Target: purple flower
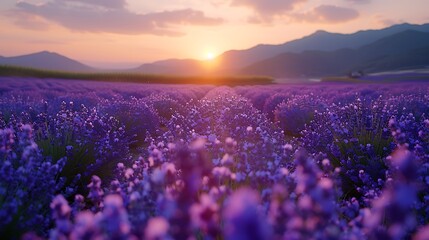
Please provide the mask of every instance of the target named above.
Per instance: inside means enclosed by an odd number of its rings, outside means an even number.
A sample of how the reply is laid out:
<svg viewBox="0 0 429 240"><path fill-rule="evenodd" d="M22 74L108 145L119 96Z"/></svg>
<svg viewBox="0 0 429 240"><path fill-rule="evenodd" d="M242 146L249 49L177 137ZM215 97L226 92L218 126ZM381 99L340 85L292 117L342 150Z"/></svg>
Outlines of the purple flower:
<svg viewBox="0 0 429 240"><path fill-rule="evenodd" d="M154 217L156 218L152 218L149 220L145 230L145 239L149 240L168 239L173 239L168 236L169 224L164 218L160 217Z"/></svg>
<svg viewBox="0 0 429 240"><path fill-rule="evenodd" d="M123 205L123 201L121 196L115 194L113 195L107 195L104 199L104 208L101 216L100 223L104 232L110 237L114 239L124 239L129 235L131 231L131 227L128 219L128 215L126 210Z"/></svg>
<svg viewBox="0 0 429 240"><path fill-rule="evenodd" d="M56 223L56 227L51 233L51 238L58 239L63 238L67 238L69 235L72 229L72 225L69 219L71 214L71 210L72 210L65 198L61 195L57 195L52 201L50 205L50 206L52 210L53 219L54 217Z"/></svg>
<svg viewBox="0 0 429 240"><path fill-rule="evenodd" d="M101 188L101 180L98 176L94 175L93 177L92 175L91 181L87 186L89 189L88 199L90 199L96 208L101 208L102 206L102 200L104 193L104 192Z"/></svg>
<svg viewBox="0 0 429 240"><path fill-rule="evenodd" d="M269 239L271 232L269 226L264 220L259 203L260 201L258 194L252 190L244 188L238 190L231 195L223 212L223 216L225 223L225 228L224 233L226 239L235 239L239 240L250 239Z"/></svg>

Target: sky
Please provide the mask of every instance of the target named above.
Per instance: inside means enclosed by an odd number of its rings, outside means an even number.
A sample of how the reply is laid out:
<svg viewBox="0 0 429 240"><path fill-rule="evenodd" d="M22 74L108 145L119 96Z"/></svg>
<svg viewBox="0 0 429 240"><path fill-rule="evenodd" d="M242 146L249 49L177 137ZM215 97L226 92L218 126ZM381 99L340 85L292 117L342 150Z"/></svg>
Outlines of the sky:
<svg viewBox="0 0 429 240"><path fill-rule="evenodd" d="M246 49L259 44L279 44L308 35L318 30L343 33L349 33L366 29L378 29L403 22L418 24L429 23L429 0L423 0L18 0L0 0L0 56L14 56L47 50L61 54L95 67L108 68L121 68L134 67L144 63L173 58L184 59L190 58L203 60L215 57L225 51L233 49Z"/></svg>

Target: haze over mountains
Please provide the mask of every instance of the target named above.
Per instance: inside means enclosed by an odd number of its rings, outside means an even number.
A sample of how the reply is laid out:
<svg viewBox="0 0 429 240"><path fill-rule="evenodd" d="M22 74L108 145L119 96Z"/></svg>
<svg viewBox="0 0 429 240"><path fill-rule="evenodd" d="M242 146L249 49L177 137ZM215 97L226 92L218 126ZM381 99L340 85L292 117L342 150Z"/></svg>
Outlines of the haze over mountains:
<svg viewBox="0 0 429 240"><path fill-rule="evenodd" d="M210 70L212 74L241 74L264 75L276 77L321 77L329 75L343 75L353 71L376 72L402 69L423 68L429 65L429 24L418 25L406 24L401 24L378 30L371 30L361 31L351 34L330 33L325 31L318 31L308 36L278 45L259 45L249 49L228 51L217 57L218 66ZM55 53L43 52L17 57L0 57L0 64L16 65L29 67L70 71L95 71L95 69ZM135 69L131 69L127 71L160 74L189 75L207 74L207 62L190 59L182 60L172 59L142 65Z"/></svg>

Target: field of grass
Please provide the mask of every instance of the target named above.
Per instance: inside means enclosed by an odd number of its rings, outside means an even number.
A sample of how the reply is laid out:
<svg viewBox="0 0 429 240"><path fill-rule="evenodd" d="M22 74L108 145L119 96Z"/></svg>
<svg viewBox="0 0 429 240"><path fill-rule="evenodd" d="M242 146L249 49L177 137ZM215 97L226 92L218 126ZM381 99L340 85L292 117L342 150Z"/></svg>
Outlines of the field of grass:
<svg viewBox="0 0 429 240"><path fill-rule="evenodd" d="M339 76L335 77L326 77L321 79L321 82L325 82L340 83L370 83L370 81L363 80L361 79L351 78L347 76Z"/></svg>
<svg viewBox="0 0 429 240"><path fill-rule="evenodd" d="M95 72L91 73L83 72L70 72L46 70L22 67L4 65L0 67L0 76L15 77L51 78L62 79L87 80L95 81L114 82L150 83L165 84L199 84L222 85L236 86L239 85L254 85L269 84L273 83L274 79L270 77L260 76L199 76L185 76L163 75L137 73L125 72Z"/></svg>
<svg viewBox="0 0 429 240"><path fill-rule="evenodd" d="M429 73L423 72L407 72L403 73L390 73L372 74L358 78L353 78L346 76L326 77L321 79L321 81L326 82L350 83L382 83L405 82L412 82L425 81L429 81Z"/></svg>

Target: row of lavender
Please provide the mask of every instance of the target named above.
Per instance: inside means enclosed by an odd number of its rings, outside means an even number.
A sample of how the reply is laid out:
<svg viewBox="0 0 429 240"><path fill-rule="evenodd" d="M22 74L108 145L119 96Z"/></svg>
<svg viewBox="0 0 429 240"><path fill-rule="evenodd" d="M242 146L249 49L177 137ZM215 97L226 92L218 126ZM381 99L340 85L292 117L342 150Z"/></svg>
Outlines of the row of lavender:
<svg viewBox="0 0 429 240"><path fill-rule="evenodd" d="M80 239L106 238L125 239L358 239L426 239L429 235L429 183L429 101L428 86L419 84L412 87L405 85L312 85L249 87L177 86L109 84L75 82L5 79L1 88L0 111L0 235L16 239L26 232L25 238Z"/></svg>

